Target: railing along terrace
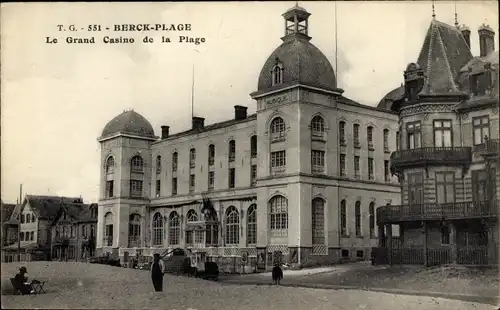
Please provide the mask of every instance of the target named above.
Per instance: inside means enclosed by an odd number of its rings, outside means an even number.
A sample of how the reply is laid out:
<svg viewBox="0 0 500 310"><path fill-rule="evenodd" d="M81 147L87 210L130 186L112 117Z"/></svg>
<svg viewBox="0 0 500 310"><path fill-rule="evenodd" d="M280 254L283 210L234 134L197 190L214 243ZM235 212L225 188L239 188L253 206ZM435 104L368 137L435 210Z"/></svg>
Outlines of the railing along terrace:
<svg viewBox="0 0 500 310"><path fill-rule="evenodd" d="M392 153L390 158L391 162L391 168L395 168L401 166L424 164L457 164L470 163L472 158L472 152L471 147L424 147L420 148L396 151Z"/></svg>
<svg viewBox="0 0 500 310"><path fill-rule="evenodd" d="M500 148L500 140L498 139L490 139L492 140L487 140L486 142L474 146L474 153L476 153L484 155L489 154L496 154L498 155Z"/></svg>
<svg viewBox="0 0 500 310"><path fill-rule="evenodd" d="M456 219L467 218L490 217L498 216L498 201L488 201L480 202L468 201L466 202L442 203L430 203L414 205L406 205L384 206L377 209L377 223L380 224L395 222L409 221L428 220Z"/></svg>

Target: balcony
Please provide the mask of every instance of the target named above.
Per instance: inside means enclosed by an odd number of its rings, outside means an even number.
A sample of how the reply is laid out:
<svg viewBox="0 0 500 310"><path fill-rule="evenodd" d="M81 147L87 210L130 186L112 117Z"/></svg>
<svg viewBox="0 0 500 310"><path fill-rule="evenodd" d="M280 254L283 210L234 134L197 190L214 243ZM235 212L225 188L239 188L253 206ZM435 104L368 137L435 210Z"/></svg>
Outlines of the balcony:
<svg viewBox="0 0 500 310"><path fill-rule="evenodd" d="M472 159L472 152L471 147L424 147L413 149L396 151L392 153L390 159L392 172L400 172L402 168L415 166L438 165L468 165Z"/></svg>
<svg viewBox="0 0 500 310"><path fill-rule="evenodd" d="M482 156L490 156L494 155L498 156L498 155L500 148L500 140L498 139L490 139L492 140L488 140L484 143L474 146L474 153L478 154Z"/></svg>
<svg viewBox="0 0 500 310"><path fill-rule="evenodd" d="M494 217L498 216L498 201L488 202L490 201L478 202L466 201L468 202L442 203L443 204L434 203L414 205L385 206L377 208L377 225L410 221L433 220L448 220L459 219L482 218Z"/></svg>

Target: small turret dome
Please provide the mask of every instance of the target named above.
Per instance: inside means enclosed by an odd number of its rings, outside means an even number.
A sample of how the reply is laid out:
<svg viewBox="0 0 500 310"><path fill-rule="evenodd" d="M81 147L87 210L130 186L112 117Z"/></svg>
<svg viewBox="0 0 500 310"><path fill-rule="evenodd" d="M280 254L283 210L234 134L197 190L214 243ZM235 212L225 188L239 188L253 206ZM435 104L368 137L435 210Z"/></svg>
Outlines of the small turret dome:
<svg viewBox="0 0 500 310"><path fill-rule="evenodd" d="M129 134L140 136L154 138L154 130L150 122L144 117L138 113L132 110L128 111L125 111L115 117L107 123L102 132L101 139L118 133Z"/></svg>

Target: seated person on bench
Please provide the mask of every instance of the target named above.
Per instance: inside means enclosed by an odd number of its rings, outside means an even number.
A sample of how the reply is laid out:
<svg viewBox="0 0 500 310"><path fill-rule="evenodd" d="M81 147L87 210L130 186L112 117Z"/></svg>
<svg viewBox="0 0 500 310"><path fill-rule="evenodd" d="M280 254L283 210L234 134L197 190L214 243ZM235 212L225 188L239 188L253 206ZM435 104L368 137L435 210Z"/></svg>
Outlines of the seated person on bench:
<svg viewBox="0 0 500 310"><path fill-rule="evenodd" d="M28 282L28 278L26 277L27 271L26 267L21 267L18 274L14 277L14 281L16 285L16 288L20 290L23 295L28 295L32 293L34 293L34 291L32 288L31 283Z"/></svg>

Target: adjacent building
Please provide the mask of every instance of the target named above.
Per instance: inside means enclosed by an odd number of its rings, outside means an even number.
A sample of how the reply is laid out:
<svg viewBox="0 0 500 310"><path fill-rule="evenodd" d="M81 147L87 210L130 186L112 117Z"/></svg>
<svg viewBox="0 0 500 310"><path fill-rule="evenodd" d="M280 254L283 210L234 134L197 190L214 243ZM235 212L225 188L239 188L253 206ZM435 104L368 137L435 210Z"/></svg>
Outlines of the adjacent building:
<svg viewBox="0 0 500 310"><path fill-rule="evenodd" d="M399 114L398 145L390 160L391 170L401 181L401 205L384 206L377 209L377 221L380 238L377 261L398 264L423 264L428 265L456 263L461 264L487 265L498 264L498 193L500 189L499 146L499 89L498 70L499 52L494 50L494 31L487 25L481 25L478 30L481 55L475 57L470 53L470 28L448 25L433 18L431 22L417 61L409 64L404 72L404 84L389 93L377 106ZM391 231L394 224L399 226L399 243L394 242Z"/></svg>
<svg viewBox="0 0 500 310"><path fill-rule="evenodd" d="M382 107L371 107L356 102L343 95L344 91L338 88L335 73L327 57L311 43L308 20L310 15L305 9L295 6L283 14L285 25L281 44L270 54L259 75L257 90L250 94L256 105L256 113L248 116L246 107L234 105L234 118L226 121L207 125L202 117L192 117L192 129L171 135L168 126L162 126L161 137L156 137L151 123L136 111L126 111L112 119L104 128L98 140L101 145L101 165L100 194L97 230L97 252L123 257L130 255L149 255L178 247L211 256L240 258L247 255L258 259L257 268L266 268L276 259L305 266L368 257L370 249L378 244L375 222L375 205L400 204L400 185L390 172L390 154L397 149L398 112ZM207 220L201 209L204 197L212 202L216 216Z"/></svg>

